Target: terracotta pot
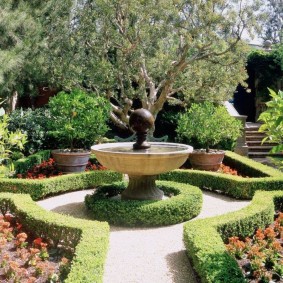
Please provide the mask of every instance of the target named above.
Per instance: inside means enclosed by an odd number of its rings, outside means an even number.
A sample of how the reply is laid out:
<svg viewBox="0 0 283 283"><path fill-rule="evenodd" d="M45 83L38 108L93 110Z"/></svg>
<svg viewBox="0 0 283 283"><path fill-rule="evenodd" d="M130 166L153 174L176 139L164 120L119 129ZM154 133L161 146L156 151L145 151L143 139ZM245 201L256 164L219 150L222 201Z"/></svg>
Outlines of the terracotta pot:
<svg viewBox="0 0 283 283"><path fill-rule="evenodd" d="M220 151L212 150L212 151L208 153L201 151L195 151L189 154L189 160L191 164L193 169L211 171L217 171L219 168L223 160L225 153L225 151Z"/></svg>
<svg viewBox="0 0 283 283"><path fill-rule="evenodd" d="M59 149L55 150L51 152L56 164L57 169L62 172L65 173L76 173L84 171L88 162L91 153L90 151L86 151L80 150L76 152L70 152Z"/></svg>

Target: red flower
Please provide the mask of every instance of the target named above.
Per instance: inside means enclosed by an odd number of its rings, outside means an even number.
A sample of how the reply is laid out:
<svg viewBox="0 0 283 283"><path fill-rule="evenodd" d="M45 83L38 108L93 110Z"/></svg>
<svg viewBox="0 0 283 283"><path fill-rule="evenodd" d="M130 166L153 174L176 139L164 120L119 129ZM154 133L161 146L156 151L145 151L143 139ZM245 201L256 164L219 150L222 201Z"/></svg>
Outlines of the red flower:
<svg viewBox="0 0 283 283"><path fill-rule="evenodd" d="M38 237L40 238L36 238L33 242L35 246L40 246L42 242L42 238Z"/></svg>

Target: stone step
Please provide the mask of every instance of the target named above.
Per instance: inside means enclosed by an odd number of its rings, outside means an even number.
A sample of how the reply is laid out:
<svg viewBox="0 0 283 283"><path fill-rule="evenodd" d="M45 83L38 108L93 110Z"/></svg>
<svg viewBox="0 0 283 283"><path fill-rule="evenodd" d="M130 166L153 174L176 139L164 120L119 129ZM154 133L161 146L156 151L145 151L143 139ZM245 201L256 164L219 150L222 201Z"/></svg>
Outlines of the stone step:
<svg viewBox="0 0 283 283"><path fill-rule="evenodd" d="M254 158L264 158L269 155L264 152L250 152L249 150L248 157L253 159Z"/></svg>
<svg viewBox="0 0 283 283"><path fill-rule="evenodd" d="M249 136L266 136L266 134L261 132L255 131L245 131L245 134Z"/></svg>
<svg viewBox="0 0 283 283"><path fill-rule="evenodd" d="M266 142L262 144L262 140L247 140L246 142L248 146L274 146L278 144L276 143L268 143Z"/></svg>
<svg viewBox="0 0 283 283"><path fill-rule="evenodd" d="M264 152L269 153L269 152L272 148L272 146L249 146L249 152Z"/></svg>
<svg viewBox="0 0 283 283"><path fill-rule="evenodd" d="M262 141L264 137L265 136L246 136L246 141Z"/></svg>

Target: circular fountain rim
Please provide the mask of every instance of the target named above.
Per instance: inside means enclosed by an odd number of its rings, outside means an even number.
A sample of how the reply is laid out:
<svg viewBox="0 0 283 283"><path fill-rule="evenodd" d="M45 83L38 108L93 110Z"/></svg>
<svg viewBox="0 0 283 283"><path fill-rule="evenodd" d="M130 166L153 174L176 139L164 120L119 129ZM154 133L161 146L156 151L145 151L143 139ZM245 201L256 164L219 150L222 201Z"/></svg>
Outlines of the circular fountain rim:
<svg viewBox="0 0 283 283"><path fill-rule="evenodd" d="M119 155L159 155L180 154L187 154L192 152L193 151L193 147L189 145L177 143L159 142L150 142L150 143L154 148L154 146L158 146L177 147L181 148L181 150L174 150L166 152L156 152L148 151L148 149L140 150L134 150L131 152L125 152L102 150L107 148L124 147L122 146L127 147L133 146L134 142L116 142L114 143L109 143L99 144L91 146L91 150L95 152L95 151L99 152L112 154Z"/></svg>

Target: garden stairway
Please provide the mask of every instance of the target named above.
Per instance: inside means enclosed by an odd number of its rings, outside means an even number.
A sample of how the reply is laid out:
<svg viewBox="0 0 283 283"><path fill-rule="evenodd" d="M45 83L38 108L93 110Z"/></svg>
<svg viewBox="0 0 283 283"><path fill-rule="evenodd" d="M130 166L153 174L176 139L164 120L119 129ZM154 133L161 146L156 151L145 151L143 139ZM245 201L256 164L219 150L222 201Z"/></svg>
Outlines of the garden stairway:
<svg viewBox="0 0 283 283"><path fill-rule="evenodd" d="M266 136L265 133L258 132L260 125L259 123L251 123L247 122L245 127L246 143L248 147L248 157L254 159L264 158L269 155L270 155L269 151L270 151L272 147L276 145L276 143L270 143L266 142L262 144L262 139Z"/></svg>

